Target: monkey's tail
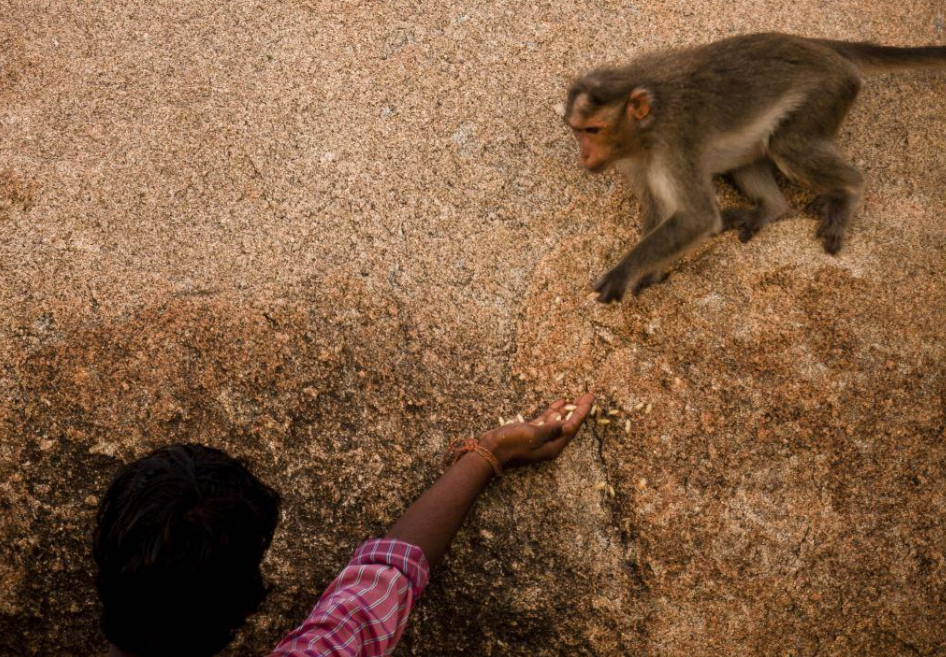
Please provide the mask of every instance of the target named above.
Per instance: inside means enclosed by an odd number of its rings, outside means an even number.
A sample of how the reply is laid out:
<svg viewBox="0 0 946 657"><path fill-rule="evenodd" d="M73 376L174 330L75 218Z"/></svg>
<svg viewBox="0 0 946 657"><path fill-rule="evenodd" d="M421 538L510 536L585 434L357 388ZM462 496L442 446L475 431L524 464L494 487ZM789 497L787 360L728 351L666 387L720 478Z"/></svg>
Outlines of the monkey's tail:
<svg viewBox="0 0 946 657"><path fill-rule="evenodd" d="M864 73L881 73L894 70L904 69L946 67L946 46L904 47L885 46L866 42L854 42L823 40L815 40L829 47L853 63Z"/></svg>

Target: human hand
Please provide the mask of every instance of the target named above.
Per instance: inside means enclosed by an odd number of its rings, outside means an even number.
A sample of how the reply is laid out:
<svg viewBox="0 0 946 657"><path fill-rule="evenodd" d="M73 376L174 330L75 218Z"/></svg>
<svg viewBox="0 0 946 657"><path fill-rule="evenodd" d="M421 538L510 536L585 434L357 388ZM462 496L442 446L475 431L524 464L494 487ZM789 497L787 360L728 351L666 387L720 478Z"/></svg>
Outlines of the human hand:
<svg viewBox="0 0 946 657"><path fill-rule="evenodd" d="M531 421L509 424L490 431L481 437L480 444L491 452L504 467L512 467L555 459L579 431L591 408L594 401L594 394L587 393L573 403L575 407L571 412L571 416L565 421L569 411L564 408L568 403L562 398L552 404L542 413Z"/></svg>

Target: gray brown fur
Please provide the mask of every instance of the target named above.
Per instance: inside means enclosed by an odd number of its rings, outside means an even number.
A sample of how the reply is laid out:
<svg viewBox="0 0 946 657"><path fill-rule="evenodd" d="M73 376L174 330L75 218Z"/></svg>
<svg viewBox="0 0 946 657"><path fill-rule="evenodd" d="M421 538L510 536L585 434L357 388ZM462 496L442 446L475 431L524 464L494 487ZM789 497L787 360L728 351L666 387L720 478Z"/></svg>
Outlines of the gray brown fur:
<svg viewBox="0 0 946 657"><path fill-rule="evenodd" d="M602 303L621 299L629 286L634 293L661 278L661 270L693 246L726 228L737 229L745 242L765 225L791 210L773 178L776 167L789 178L811 188L818 194L808 208L822 218L817 232L827 253L837 253L863 188L862 175L845 159L834 140L861 87L861 73L900 68L946 65L946 47L896 48L868 44L815 40L775 33L739 36L697 47L644 55L622 68L598 69L577 80L569 91L566 120L585 120L606 108L618 108L614 132L615 164L626 173L642 204L647 224L643 240L594 286ZM714 174L731 174L738 187L755 203L752 207L719 210L712 182ZM649 91L652 109L646 118L637 122L627 114L628 96L635 88Z"/></svg>

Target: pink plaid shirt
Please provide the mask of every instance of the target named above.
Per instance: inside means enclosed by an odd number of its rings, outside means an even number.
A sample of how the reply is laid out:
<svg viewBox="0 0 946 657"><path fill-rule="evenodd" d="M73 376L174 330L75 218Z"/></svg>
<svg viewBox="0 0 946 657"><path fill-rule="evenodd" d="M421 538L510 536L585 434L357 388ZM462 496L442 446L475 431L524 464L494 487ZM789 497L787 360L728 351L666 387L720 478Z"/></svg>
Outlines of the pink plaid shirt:
<svg viewBox="0 0 946 657"><path fill-rule="evenodd" d="M421 548L395 539L374 539L360 545L350 562L327 589L303 624L283 639L269 657L380 657L391 653L399 640L411 611L429 579L429 567Z"/></svg>

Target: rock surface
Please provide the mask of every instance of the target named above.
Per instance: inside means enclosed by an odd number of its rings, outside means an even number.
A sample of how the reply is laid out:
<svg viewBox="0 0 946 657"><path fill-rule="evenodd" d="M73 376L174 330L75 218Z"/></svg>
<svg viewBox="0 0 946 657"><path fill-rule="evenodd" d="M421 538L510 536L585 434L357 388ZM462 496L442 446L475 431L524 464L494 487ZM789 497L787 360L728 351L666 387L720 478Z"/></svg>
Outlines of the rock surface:
<svg viewBox="0 0 946 657"><path fill-rule="evenodd" d="M870 78L842 135L842 145L868 179L865 203L839 258L825 255L800 211L744 245L724 234L685 260L667 282L616 308L587 302L588 286L638 234L638 207L619 178L583 176L555 108L571 75L649 49L767 29L905 44L945 43L942 2L711 0L538 2L123 1L119 2L0 1L0 563L0 654L101 655L88 542L97 500L117 465L171 441L201 440L243 457L286 497L284 518L265 567L274 592L228 655L263 655L307 610L359 541L383 530L436 475L445 444L557 397L593 389L616 415L610 425L592 423L558 463L503 478L486 494L426 592L397 655L946 655L946 74L916 73ZM723 203L741 202L721 184ZM808 193L790 188L797 208Z"/></svg>

